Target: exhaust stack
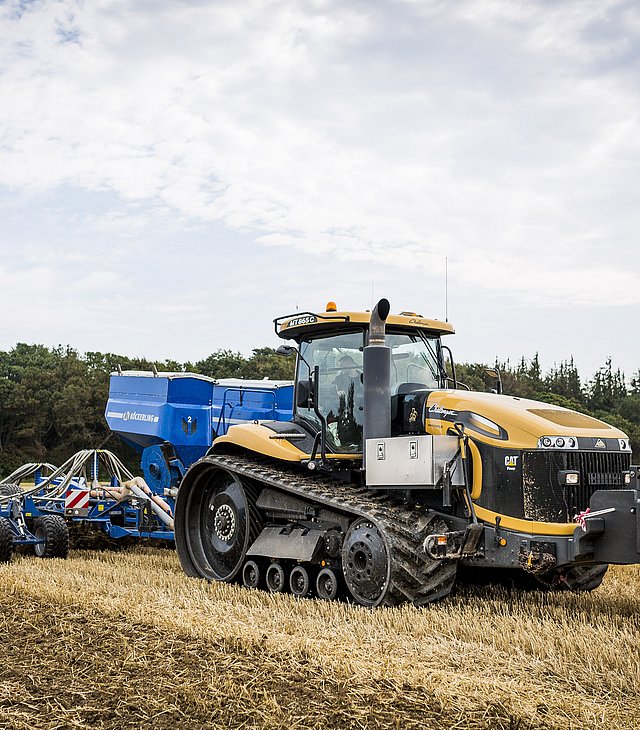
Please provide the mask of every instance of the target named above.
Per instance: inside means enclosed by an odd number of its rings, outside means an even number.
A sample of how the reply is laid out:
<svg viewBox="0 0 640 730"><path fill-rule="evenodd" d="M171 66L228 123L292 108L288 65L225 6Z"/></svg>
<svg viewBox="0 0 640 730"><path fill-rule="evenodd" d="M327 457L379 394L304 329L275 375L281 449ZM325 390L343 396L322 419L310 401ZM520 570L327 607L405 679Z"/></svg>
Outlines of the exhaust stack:
<svg viewBox="0 0 640 730"><path fill-rule="evenodd" d="M381 299L374 308L371 314L368 343L363 352L364 415L363 430L363 456L366 451L366 440L373 438L385 438L391 436L391 395L390 390L391 350L385 343L385 325L390 309L390 305L388 299Z"/></svg>

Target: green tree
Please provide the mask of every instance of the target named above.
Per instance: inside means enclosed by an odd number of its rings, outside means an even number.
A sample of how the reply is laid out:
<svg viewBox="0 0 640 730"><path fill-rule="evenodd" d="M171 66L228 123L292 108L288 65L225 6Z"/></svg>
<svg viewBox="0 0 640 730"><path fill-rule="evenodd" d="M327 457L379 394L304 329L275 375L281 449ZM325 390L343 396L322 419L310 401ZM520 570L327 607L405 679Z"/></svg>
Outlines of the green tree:
<svg viewBox="0 0 640 730"><path fill-rule="evenodd" d="M615 406L616 402L624 398L627 393L624 376L621 372L619 368L614 371L611 357L608 357L605 363L594 375L593 379L589 382L587 390L587 402L590 408L603 411L615 410Z"/></svg>
<svg viewBox="0 0 640 730"><path fill-rule="evenodd" d="M578 371L574 364L573 356L567 361L561 361L559 365L554 365L544 379L544 389L550 393L565 397L574 403L583 403L585 396Z"/></svg>
<svg viewBox="0 0 640 730"><path fill-rule="evenodd" d="M269 347L254 349L252 355L246 362L243 372L243 377L255 379L292 380L294 376L295 364L295 358L278 355L274 349Z"/></svg>
<svg viewBox="0 0 640 730"><path fill-rule="evenodd" d="M222 349L213 353L206 358L195 363L195 371L201 374L214 378L238 378L243 377L246 365L246 360L240 353Z"/></svg>

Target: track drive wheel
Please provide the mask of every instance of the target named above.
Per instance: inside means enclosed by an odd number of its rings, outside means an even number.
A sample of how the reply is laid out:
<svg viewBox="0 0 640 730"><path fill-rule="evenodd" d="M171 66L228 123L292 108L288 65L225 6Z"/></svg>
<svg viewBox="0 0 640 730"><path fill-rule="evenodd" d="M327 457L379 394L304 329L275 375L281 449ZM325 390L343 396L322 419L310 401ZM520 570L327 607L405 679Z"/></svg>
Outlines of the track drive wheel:
<svg viewBox="0 0 640 730"><path fill-rule="evenodd" d="M181 483L176 501L175 518L175 537L177 553L184 571L189 576L228 582L233 581L238 575L244 563L247 549L260 532L261 526L253 489L237 475L211 463L205 458L193 465L187 472Z"/></svg>
<svg viewBox="0 0 640 730"><path fill-rule="evenodd" d="M69 533L67 525L63 518L57 515L45 515L35 520L33 532L36 538L45 541L34 545L35 556L43 558L66 558L69 550Z"/></svg>
<svg viewBox="0 0 640 730"><path fill-rule="evenodd" d="M13 534L9 522L4 518L0 518L0 563L6 563L10 562L13 551Z"/></svg>
<svg viewBox="0 0 640 730"><path fill-rule="evenodd" d="M364 606L377 606L383 601L389 584L390 570L389 554L383 535L373 523L366 519L360 519L353 523L346 534L342 550L342 560L345 579L350 592L357 603Z"/></svg>

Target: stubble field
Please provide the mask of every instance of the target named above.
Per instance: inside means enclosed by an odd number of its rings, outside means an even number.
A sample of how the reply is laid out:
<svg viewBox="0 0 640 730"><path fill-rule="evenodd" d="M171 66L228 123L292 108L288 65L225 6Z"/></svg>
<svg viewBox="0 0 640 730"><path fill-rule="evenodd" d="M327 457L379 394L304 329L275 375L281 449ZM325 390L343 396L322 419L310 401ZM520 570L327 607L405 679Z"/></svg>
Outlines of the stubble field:
<svg viewBox="0 0 640 730"><path fill-rule="evenodd" d="M12 564L0 566L0 728L224 728L228 727L305 728L640 728L640 567L611 568L601 589L587 595L530 593L493 587L463 588L446 601L426 608L361 609L342 603L328 603L246 590L237 586L205 583L185 577L173 552L141 547L129 552L74 551L66 561L16 556Z"/></svg>

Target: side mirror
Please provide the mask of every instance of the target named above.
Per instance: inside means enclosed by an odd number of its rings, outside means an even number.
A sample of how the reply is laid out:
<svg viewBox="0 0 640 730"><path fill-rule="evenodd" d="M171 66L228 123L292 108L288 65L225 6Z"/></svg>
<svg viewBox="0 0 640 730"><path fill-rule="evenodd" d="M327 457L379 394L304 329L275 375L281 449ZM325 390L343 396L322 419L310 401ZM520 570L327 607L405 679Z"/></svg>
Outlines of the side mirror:
<svg viewBox="0 0 640 730"><path fill-rule="evenodd" d="M309 408L313 406L313 401L314 395L313 388L313 384L311 380L301 380L297 383L296 394L296 406L304 408Z"/></svg>
<svg viewBox="0 0 640 730"><path fill-rule="evenodd" d="M500 371L496 368L486 368L485 371L488 377L492 378L495 382L495 387L491 390L496 394L503 394L503 388L501 376Z"/></svg>
<svg viewBox="0 0 640 730"><path fill-rule="evenodd" d="M447 345L441 345L442 359L442 374L445 379L445 388L450 382L455 390L456 388L457 390L458 384L455 364L451 350ZM446 367L445 352L448 356L448 358L451 369L451 376L447 375Z"/></svg>
<svg viewBox="0 0 640 730"><path fill-rule="evenodd" d="M278 347L276 351L277 355L288 357L297 353L297 349L292 346L283 344Z"/></svg>

